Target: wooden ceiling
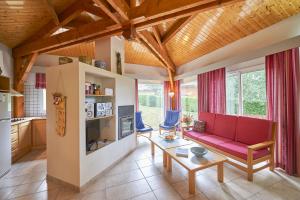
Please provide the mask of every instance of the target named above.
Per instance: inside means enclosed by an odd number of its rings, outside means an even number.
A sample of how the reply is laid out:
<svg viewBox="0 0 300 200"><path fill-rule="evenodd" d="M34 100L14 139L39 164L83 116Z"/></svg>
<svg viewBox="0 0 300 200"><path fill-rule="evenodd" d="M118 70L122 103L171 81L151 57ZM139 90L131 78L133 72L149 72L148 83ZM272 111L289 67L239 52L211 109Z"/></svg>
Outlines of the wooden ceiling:
<svg viewBox="0 0 300 200"><path fill-rule="evenodd" d="M177 67L195 59L235 41L254 33L280 21L300 12L300 0L247 0L231 5L222 7L208 11L199 13L174 35L170 40L166 42L166 48L172 60ZM141 48L132 48L136 46L135 42L127 41L125 50L126 54L126 62L138 64L151 64L147 60L152 56L150 52L146 52ZM158 24L159 31L163 36L169 30L174 22ZM144 58L144 63L141 59L135 60L135 55L140 55L142 54Z"/></svg>
<svg viewBox="0 0 300 200"><path fill-rule="evenodd" d="M29 69L24 63L34 63L31 59L35 59L37 54L47 52L51 54L67 56L78 56L82 55L94 57L94 40L105 36L122 35L126 39L125 46L125 62L130 63L164 67L168 72L171 82L178 66L209 53L228 44L254 33L300 12L300 0L294 0L171 0L48 0L9 0L0 2L0 41L13 49L13 54L20 66L15 66L16 78L18 83L22 82Z"/></svg>

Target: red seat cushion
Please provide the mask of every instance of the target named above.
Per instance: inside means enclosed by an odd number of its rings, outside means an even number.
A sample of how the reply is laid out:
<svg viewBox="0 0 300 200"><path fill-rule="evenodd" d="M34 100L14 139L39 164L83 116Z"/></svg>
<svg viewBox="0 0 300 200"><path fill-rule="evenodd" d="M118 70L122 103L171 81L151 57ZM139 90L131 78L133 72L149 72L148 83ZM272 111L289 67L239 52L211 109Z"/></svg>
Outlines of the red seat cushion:
<svg viewBox="0 0 300 200"><path fill-rule="evenodd" d="M247 160L247 157L248 149L246 144L244 144L237 142L231 141L233 142L227 142L218 144L217 147L219 149L230 154L240 158L244 160ZM269 154L269 151L266 149L260 149L262 150L253 151L253 159L257 159Z"/></svg>
<svg viewBox="0 0 300 200"><path fill-rule="evenodd" d="M235 140L236 129L236 125L237 119L239 117L228 115L216 114L213 134L222 137L227 138L233 141Z"/></svg>
<svg viewBox="0 0 300 200"><path fill-rule="evenodd" d="M199 141L211 146L216 147L219 145L217 144L221 144L226 142L230 142L232 140L222 137L221 137L214 135L207 135L205 136L199 137L198 140Z"/></svg>
<svg viewBox="0 0 300 200"><path fill-rule="evenodd" d="M184 136L189 137L193 139L198 140L199 138L200 137L209 135L211 134L205 133L200 133L195 131L189 130L191 131L184 131Z"/></svg>
<svg viewBox="0 0 300 200"><path fill-rule="evenodd" d="M206 132L211 133L213 133L214 129L215 118L215 114L213 113L204 112L200 112L199 115L199 117L198 117L200 121L205 121L206 123Z"/></svg>
<svg viewBox="0 0 300 200"><path fill-rule="evenodd" d="M259 143L273 139L272 138L272 124L273 122L269 120L258 119L247 117L238 117L236 131L236 141L239 142L246 144L251 145Z"/></svg>

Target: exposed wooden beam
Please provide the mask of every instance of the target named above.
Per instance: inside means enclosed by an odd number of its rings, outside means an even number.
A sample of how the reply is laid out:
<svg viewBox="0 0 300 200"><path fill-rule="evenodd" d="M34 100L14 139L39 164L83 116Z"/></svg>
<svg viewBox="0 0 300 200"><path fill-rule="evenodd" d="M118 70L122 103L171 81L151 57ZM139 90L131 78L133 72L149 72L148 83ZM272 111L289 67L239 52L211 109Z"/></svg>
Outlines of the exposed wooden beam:
<svg viewBox="0 0 300 200"><path fill-rule="evenodd" d="M176 69L174 64L166 53L160 46L150 32L146 31L142 31L138 33L140 34L139 35L151 48L161 59L170 70L174 72Z"/></svg>
<svg viewBox="0 0 300 200"><path fill-rule="evenodd" d="M37 53L33 53L23 58L15 58L15 62L14 73L15 81L14 86L17 91L19 91L21 90L21 86L26 79L28 74L30 71L36 59L38 54Z"/></svg>
<svg viewBox="0 0 300 200"><path fill-rule="evenodd" d="M158 10L162 12L160 14L151 8L149 12L144 5L148 4L152 1L147 0L137 7L130 8L129 12L130 16L135 18L130 18L130 23L134 25L135 29L138 31L147 28L151 27L164 21L180 18L193 15L199 12L205 11L219 7L221 5L226 5L233 4L243 0L214 0L213 2L205 0L187 0L183 1L179 0L160 0L158 3L157 0L153 0L158 6ZM62 44L64 45L80 43L82 42L91 40L91 38L95 39L104 36L119 34L125 29L120 26L116 26L112 27L110 23L106 25L110 27L105 27L101 26L102 30L95 28L95 24L92 23L88 25L84 25L84 32L82 32L82 29L78 28L78 30L70 30L66 32L47 38L40 39L38 42L34 41L28 44L17 46L13 51L14 56L18 56L18 57L30 54L34 52L40 52L49 49L61 48ZM92 0L99 6L100 5L104 6L110 15L114 14L105 3L101 0ZM135 11L138 14L134 14ZM168 7L169 3L171 5ZM104 32L102 31L104 28ZM115 15L112 16L116 17Z"/></svg>
<svg viewBox="0 0 300 200"><path fill-rule="evenodd" d="M110 5L118 12L123 19L123 20L128 21L129 21L129 15L128 17L129 7L126 1L124 0L107 0Z"/></svg>
<svg viewBox="0 0 300 200"><path fill-rule="evenodd" d="M120 24L122 23L120 21L110 8L110 5L104 0L93 0L93 2L103 10L103 12L107 14L115 23Z"/></svg>
<svg viewBox="0 0 300 200"><path fill-rule="evenodd" d="M157 26L154 26L152 27L153 33L159 45L162 47L162 45L161 36Z"/></svg>
<svg viewBox="0 0 300 200"><path fill-rule="evenodd" d="M49 1L50 0L42 0L47 8L47 9L53 20L56 25L59 25L60 23L59 19L55 10Z"/></svg>
<svg viewBox="0 0 300 200"><path fill-rule="evenodd" d="M100 7L92 5L93 4L87 3L84 6L84 10L96 16L103 18L109 18L109 16L105 13L103 11Z"/></svg>
<svg viewBox="0 0 300 200"><path fill-rule="evenodd" d="M61 23L57 24L53 19L51 20L45 25L40 29L33 35L24 41L21 45L26 45L26 44L49 36L55 32L60 28L68 23L73 19L79 15L83 10L83 6L81 5L85 2L90 1L88 0L77 0L63 11L59 16L58 14L58 21Z"/></svg>
<svg viewBox="0 0 300 200"><path fill-rule="evenodd" d="M195 15L194 16L190 16L178 19L167 31L164 35L162 39L162 43L165 44L173 37L186 25L193 19Z"/></svg>

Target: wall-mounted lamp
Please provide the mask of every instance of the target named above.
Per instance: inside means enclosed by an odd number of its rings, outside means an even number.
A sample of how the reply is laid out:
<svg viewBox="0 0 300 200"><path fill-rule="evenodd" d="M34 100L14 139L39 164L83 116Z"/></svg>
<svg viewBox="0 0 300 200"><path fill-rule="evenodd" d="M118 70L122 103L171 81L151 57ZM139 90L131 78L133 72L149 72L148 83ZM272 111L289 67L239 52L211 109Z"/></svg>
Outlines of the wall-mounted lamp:
<svg viewBox="0 0 300 200"><path fill-rule="evenodd" d="M168 94L171 98L175 95L174 91L170 91Z"/></svg>

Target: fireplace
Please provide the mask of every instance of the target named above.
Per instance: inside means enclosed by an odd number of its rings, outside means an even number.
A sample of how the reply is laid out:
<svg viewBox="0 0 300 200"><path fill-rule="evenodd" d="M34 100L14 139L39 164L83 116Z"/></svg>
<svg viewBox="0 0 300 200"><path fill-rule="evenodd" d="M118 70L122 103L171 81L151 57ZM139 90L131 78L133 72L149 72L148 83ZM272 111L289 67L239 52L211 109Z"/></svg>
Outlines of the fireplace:
<svg viewBox="0 0 300 200"><path fill-rule="evenodd" d="M126 138L125 137L134 133L134 105L129 105L127 106L119 106L118 109L118 118L119 116L118 123L118 139Z"/></svg>

